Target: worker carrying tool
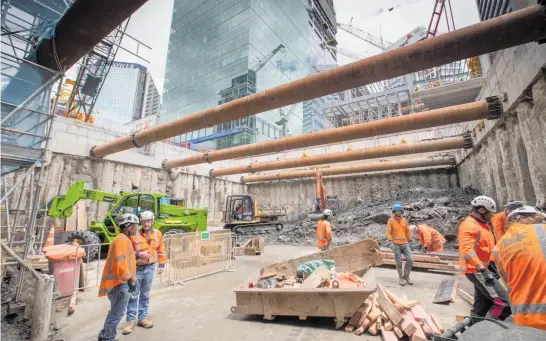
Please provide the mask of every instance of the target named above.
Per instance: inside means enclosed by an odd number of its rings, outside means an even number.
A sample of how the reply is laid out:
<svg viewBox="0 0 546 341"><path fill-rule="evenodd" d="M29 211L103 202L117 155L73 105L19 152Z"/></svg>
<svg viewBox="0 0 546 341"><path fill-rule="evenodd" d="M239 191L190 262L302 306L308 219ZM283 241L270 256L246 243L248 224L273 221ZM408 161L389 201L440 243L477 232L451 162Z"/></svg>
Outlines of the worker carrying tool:
<svg viewBox="0 0 546 341"><path fill-rule="evenodd" d="M103 329L99 333L98 341L112 341L116 340L116 330L119 323L125 314L130 296L137 289L136 274L136 262L135 253L130 238L135 234L139 220L134 214L127 213L116 215L115 222L119 228L121 233L117 235L111 244L106 259L102 277L99 289L99 297L107 295L110 302L110 309L106 317Z"/></svg>
<svg viewBox="0 0 546 341"><path fill-rule="evenodd" d="M413 285L413 283L409 277L413 263L410 245L409 243L412 239L408 223L403 216L403 208L401 204L395 204L392 208L393 216L387 221L387 238L389 242L389 247L394 251L396 267L399 277L399 285L403 286L407 284ZM402 255L404 255L406 259L405 267L402 264Z"/></svg>
<svg viewBox="0 0 546 341"><path fill-rule="evenodd" d="M512 200L509 200L504 207L504 211L494 214L491 219L491 223L493 227L494 235L497 242L503 236L506 230L506 226L507 216L514 210L523 206L524 206L524 202Z"/></svg>
<svg viewBox="0 0 546 341"><path fill-rule="evenodd" d="M461 271L474 285L474 303L471 312L471 316L492 318L502 320L509 316L511 312L507 295L504 290L494 290L493 284L497 283L493 267L488 268L492 250L495 245L495 239L487 221L496 211L496 204L494 200L486 196L477 196L471 201L472 211L461 223L458 228L459 250L459 264Z"/></svg>
<svg viewBox="0 0 546 341"><path fill-rule="evenodd" d="M511 307L515 324L546 330L546 215L535 208L530 206L523 206L511 212L508 216L507 230L493 250L493 260L496 264L500 275L508 288Z"/></svg>
<svg viewBox="0 0 546 341"><path fill-rule="evenodd" d="M420 224L422 225L410 225L410 230L419 242L421 246L421 251L429 253L432 252L443 252L446 239L435 229L427 225Z"/></svg>
<svg viewBox="0 0 546 341"><path fill-rule="evenodd" d="M333 213L330 209L325 209L321 218L317 223L317 247L322 251L329 249L332 239L332 231L331 224L329 220Z"/></svg>
<svg viewBox="0 0 546 341"><path fill-rule="evenodd" d="M149 304L149 297L153 281L156 264L159 263L157 272L160 276L163 272L167 258L166 257L164 240L161 232L152 227L155 218L153 212L149 211L145 211L141 213L140 218L142 228L137 230L136 234L130 238L136 254L136 265L137 290L132 294L127 307L127 322L123 329L123 335L130 334L136 325L145 328L153 328L153 322L147 319ZM138 309L138 323L137 320L137 307Z"/></svg>

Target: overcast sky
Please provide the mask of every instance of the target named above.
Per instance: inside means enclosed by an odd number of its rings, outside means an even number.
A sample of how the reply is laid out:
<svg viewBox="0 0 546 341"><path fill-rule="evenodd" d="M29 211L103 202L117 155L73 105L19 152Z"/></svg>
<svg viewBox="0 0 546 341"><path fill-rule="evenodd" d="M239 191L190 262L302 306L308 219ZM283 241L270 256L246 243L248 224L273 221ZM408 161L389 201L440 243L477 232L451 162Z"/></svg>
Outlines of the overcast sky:
<svg viewBox="0 0 546 341"><path fill-rule="evenodd" d="M428 27L435 0L334 0L338 23L348 23L353 18L352 24L357 27L371 34L378 36L382 35L383 39L394 42L418 26ZM148 68L160 92L162 93L172 11L174 0L150 0L131 17L128 29L128 33L151 47L151 51L145 49L140 52L150 63L145 62L121 50L118 54L117 60L122 61L140 63ZM479 18L476 5L476 0L452 0L453 14L456 28L464 27L478 22ZM366 56L377 54L380 50L341 30L337 35L338 47ZM339 55L338 60L340 65L352 62L349 58ZM444 17L439 26L439 32L448 32ZM123 46L134 47L128 40ZM392 6L394 10L389 11Z"/></svg>

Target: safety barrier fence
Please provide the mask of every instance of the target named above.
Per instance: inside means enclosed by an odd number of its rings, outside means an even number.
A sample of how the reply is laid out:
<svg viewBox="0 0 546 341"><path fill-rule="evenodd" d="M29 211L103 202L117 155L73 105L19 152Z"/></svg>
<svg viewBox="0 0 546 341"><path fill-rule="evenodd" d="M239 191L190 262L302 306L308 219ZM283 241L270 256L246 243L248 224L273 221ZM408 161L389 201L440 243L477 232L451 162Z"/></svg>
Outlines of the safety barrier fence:
<svg viewBox="0 0 546 341"><path fill-rule="evenodd" d="M166 234L164 238L167 258L164 274L158 275L156 270L155 276L160 278L162 284L169 286L193 279L219 272L234 270L235 266L234 254L235 236L228 230L173 234ZM74 267L65 270L74 272L72 280L75 293L81 290L99 287L102 276L109 243L100 244L79 245L77 250L84 249L86 254L83 259L73 259ZM79 267L82 271L72 271ZM82 260L84 265L80 268ZM59 297L57 292L55 297Z"/></svg>

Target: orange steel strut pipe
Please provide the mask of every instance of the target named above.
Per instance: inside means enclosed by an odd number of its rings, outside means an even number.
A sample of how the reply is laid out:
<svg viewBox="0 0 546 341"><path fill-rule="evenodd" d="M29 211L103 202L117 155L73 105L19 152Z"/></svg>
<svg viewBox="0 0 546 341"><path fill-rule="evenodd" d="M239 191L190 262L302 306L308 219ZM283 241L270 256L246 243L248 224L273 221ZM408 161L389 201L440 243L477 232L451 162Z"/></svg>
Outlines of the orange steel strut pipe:
<svg viewBox="0 0 546 341"><path fill-rule="evenodd" d="M497 97L491 97L486 100L444 108L417 113L331 129L300 135L288 137L276 140L271 140L243 146L236 147L180 158L163 161L163 167L167 169L204 163L263 154L279 152L294 149L371 137L445 125L487 118L497 118L502 112L501 105Z"/></svg>
<svg viewBox="0 0 546 341"><path fill-rule="evenodd" d="M421 70L527 43L546 39L546 7L542 5L535 5L497 17L441 35L313 75L282 85L169 122L151 128L92 148L89 152L91 156L101 157L135 147L138 147L185 133L263 112L364 85L409 74Z"/></svg>
<svg viewBox="0 0 546 341"><path fill-rule="evenodd" d="M324 154L314 156L277 161L254 163L249 165L215 169L210 171L210 176L221 176L246 173L253 173L281 169L303 167L344 162L396 156L421 153L434 152L472 147L472 140L469 133L462 137L453 137L436 140L416 142L397 145L393 145L358 149L350 151Z"/></svg>
<svg viewBox="0 0 546 341"><path fill-rule="evenodd" d="M439 166L453 166L455 163L453 158L447 157L431 159L424 158L408 160L377 162L352 166L325 168L320 168L319 170L323 176L327 176L349 174L382 171L404 169ZM259 175L251 175L241 177L241 183L263 182L267 181L291 179L306 178L313 178L316 174L316 170L305 170L301 171L285 172Z"/></svg>

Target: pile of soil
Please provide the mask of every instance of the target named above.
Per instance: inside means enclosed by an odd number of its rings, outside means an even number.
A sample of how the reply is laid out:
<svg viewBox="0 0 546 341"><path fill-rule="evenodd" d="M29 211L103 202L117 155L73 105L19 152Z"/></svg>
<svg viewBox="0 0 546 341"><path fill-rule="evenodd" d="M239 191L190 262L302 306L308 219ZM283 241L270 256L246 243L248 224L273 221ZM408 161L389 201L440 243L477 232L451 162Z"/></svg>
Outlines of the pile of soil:
<svg viewBox="0 0 546 341"><path fill-rule="evenodd" d="M7 316L8 308L8 302L12 301L16 294L16 289L18 282L18 277L19 273L13 276L7 276L2 280L1 289L1 297L2 301L1 310L1 341L18 341L30 339L31 323L31 315L33 299L34 285L35 281L31 274L29 274L27 270L23 279L23 288L21 294L21 299L26 305L25 311L11 316Z"/></svg>
<svg viewBox="0 0 546 341"><path fill-rule="evenodd" d="M380 245L386 245L386 223L392 215L391 207L395 203L400 203L406 207L404 215L410 224L424 224L434 227L447 239L445 249L454 249L458 247L457 230L460 221L465 218L469 211L471 201L479 192L470 188L437 189L433 188L415 187L398 193L396 197L390 198L372 204L356 203L352 207L344 209L331 219L333 234L333 246L342 245L365 239L376 239ZM316 246L316 223L307 218L301 221L284 223L284 228L281 232L264 236L267 243L274 244Z"/></svg>

